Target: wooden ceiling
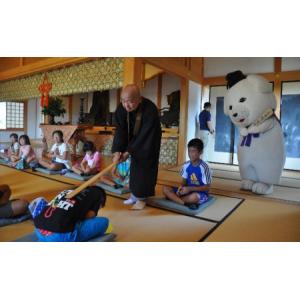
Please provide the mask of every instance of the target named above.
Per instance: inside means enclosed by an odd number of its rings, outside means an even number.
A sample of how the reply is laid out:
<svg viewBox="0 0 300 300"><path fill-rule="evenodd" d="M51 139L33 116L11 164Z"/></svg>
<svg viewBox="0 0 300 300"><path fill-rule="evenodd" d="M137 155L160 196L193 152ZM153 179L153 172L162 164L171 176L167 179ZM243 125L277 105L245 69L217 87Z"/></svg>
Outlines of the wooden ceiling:
<svg viewBox="0 0 300 300"><path fill-rule="evenodd" d="M66 66L94 59L92 58L85 58L63 57L0 57L0 81L8 80L27 75L59 68Z"/></svg>

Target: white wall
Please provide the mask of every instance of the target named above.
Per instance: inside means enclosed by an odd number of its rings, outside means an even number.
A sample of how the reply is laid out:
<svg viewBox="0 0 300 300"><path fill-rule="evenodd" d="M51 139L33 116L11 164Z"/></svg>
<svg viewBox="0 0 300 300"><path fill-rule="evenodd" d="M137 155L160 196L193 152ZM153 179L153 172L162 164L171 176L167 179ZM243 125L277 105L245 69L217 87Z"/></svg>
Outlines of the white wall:
<svg viewBox="0 0 300 300"><path fill-rule="evenodd" d="M257 73L274 72L274 57L245 57L231 58L213 57L204 58L204 77L224 76L228 73L236 70L240 70L247 74L253 73Z"/></svg>
<svg viewBox="0 0 300 300"><path fill-rule="evenodd" d="M282 60L282 71L289 71L300 70L300 57L295 58L293 57L286 57L288 58L283 57Z"/></svg>
<svg viewBox="0 0 300 300"><path fill-rule="evenodd" d="M199 136L199 124L198 117L201 110L201 92L202 88L201 85L192 81L189 81L188 106L187 128L187 142L192 139L198 136ZM188 153L186 153L186 158L188 161Z"/></svg>
<svg viewBox="0 0 300 300"><path fill-rule="evenodd" d="M141 92L141 95L146 98L150 100L156 104L157 106L157 90L158 80L156 76L155 78L148 80L147 80L145 85Z"/></svg>
<svg viewBox="0 0 300 300"><path fill-rule="evenodd" d="M40 105L40 99L32 99L28 101L28 114L27 119L28 117L27 131L28 136L32 139L36 139L41 138L42 134L42 132L39 126L42 121L42 116L41 111L42 109Z"/></svg>
<svg viewBox="0 0 300 300"><path fill-rule="evenodd" d="M169 107L168 103L167 102L167 95L175 91L180 90L181 87L180 78L172 75L166 74L164 74L162 78L162 93L161 108L165 107Z"/></svg>

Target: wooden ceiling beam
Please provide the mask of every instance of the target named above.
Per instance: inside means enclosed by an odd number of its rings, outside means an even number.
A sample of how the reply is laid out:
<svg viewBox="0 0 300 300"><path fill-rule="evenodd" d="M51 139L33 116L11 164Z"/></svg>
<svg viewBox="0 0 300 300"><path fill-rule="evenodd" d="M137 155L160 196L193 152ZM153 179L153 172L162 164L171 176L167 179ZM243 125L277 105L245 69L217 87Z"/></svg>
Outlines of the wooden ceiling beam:
<svg viewBox="0 0 300 300"><path fill-rule="evenodd" d="M24 65L24 58L20 58L20 62L18 67L11 68L0 72L0 81L10 80L16 78L41 72L45 72L51 70L56 69L70 65L76 64L94 59L95 58L86 58L78 57L80 58L68 57L53 57L51 58L46 58L30 64Z"/></svg>

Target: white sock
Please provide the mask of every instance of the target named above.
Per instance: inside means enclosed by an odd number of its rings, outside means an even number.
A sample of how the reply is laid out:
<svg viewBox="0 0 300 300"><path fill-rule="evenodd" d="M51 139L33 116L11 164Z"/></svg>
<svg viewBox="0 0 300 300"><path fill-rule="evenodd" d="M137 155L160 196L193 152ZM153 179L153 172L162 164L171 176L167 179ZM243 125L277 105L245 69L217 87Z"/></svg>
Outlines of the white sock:
<svg viewBox="0 0 300 300"><path fill-rule="evenodd" d="M130 198L122 202L126 205L131 205L136 203L138 201L132 198L131 196Z"/></svg>

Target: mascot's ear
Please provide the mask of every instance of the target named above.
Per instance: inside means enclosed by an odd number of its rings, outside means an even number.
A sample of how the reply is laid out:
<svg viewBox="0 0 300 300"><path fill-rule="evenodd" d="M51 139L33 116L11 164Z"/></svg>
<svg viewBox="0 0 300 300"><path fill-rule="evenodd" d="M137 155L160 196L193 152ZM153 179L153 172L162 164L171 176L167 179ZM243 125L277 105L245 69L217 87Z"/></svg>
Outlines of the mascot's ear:
<svg viewBox="0 0 300 300"><path fill-rule="evenodd" d="M227 74L225 78L227 82L227 89L231 88L233 86L240 81L248 77L239 70Z"/></svg>
<svg viewBox="0 0 300 300"><path fill-rule="evenodd" d="M272 93L272 91L273 87L271 83L270 83L261 76L257 75L248 75L247 80L254 86L256 90L262 93Z"/></svg>

